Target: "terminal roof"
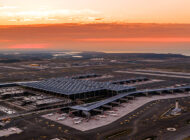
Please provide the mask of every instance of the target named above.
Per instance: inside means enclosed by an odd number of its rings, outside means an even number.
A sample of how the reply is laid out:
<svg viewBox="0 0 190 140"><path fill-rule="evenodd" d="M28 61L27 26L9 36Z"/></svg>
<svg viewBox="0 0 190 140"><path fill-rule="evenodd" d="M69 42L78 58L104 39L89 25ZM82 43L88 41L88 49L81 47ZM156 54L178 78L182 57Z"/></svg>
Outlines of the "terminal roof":
<svg viewBox="0 0 190 140"><path fill-rule="evenodd" d="M19 85L32 88L46 91L60 94L69 95L84 93L96 91L107 90L118 92L124 91L125 92L126 92L136 88L134 87L125 86L119 85L115 85L108 82L98 82L87 80L82 80L67 78L54 78L45 80L42 81L25 83L20 83Z"/></svg>

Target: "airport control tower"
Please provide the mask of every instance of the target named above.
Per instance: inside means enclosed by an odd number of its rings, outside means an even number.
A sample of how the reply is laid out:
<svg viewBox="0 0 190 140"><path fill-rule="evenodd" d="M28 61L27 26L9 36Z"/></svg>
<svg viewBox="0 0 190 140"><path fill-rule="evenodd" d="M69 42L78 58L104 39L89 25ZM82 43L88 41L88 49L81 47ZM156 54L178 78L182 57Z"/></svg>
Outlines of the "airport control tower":
<svg viewBox="0 0 190 140"><path fill-rule="evenodd" d="M179 102L180 101L176 100L175 107L171 112L171 115L180 115L181 113L181 108L179 106Z"/></svg>

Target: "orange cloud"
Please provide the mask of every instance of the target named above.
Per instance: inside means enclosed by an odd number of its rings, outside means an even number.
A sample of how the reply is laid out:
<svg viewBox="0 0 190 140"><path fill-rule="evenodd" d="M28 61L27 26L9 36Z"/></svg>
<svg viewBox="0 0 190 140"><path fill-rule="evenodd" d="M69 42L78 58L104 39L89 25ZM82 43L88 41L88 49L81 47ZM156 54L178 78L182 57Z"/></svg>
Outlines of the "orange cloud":
<svg viewBox="0 0 190 140"><path fill-rule="evenodd" d="M148 43L150 44L149 48L160 48L165 45L167 49L169 45L176 49L177 48L182 49L180 48L185 46L189 47L190 41L190 24L136 24L138 23L130 24L120 24L114 23L112 24L59 24L39 25L5 26L0 26L0 40L11 40L11 42L0 42L0 50L3 49L11 50L12 49L40 49L44 48L51 49L60 49L83 50L116 50L123 50L127 49L131 46L135 46L139 49L144 49ZM133 49L134 47L130 48Z"/></svg>
<svg viewBox="0 0 190 140"><path fill-rule="evenodd" d="M14 49L42 49L47 48L51 45L47 44L18 44L10 46L7 48Z"/></svg>
<svg viewBox="0 0 190 140"><path fill-rule="evenodd" d="M12 40L0 40L0 42L10 42Z"/></svg>
<svg viewBox="0 0 190 140"><path fill-rule="evenodd" d="M77 39L77 41L88 42L190 42L190 37L185 38L177 37L167 37L163 38L157 37L154 38L148 37L146 38L91 38Z"/></svg>

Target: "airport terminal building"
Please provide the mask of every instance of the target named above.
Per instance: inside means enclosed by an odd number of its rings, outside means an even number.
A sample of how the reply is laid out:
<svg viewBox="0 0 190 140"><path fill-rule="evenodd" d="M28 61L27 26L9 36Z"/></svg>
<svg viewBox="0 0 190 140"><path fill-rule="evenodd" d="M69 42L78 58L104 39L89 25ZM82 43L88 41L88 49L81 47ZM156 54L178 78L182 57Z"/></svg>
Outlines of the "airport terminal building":
<svg viewBox="0 0 190 140"><path fill-rule="evenodd" d="M18 84L28 90L34 90L46 93L64 97L67 98L75 100L76 99L84 99L92 97L105 96L109 97L112 96L122 93L131 92L131 91L135 91L137 89L134 87L126 86L113 84L109 82L98 82L86 80L81 80L69 78L54 78L50 79L44 80L43 81L27 83L24 83Z"/></svg>
<svg viewBox="0 0 190 140"><path fill-rule="evenodd" d="M137 82L148 81L149 79L145 77L140 77L136 78L119 80L115 81L107 82L100 82L88 80L84 80L83 77L97 77L97 75L91 75L89 76L82 75L68 78L64 77L60 78L53 78L40 81L23 82L15 83L0 84L0 88L1 87L6 89L2 89L3 94L0 94L1 98L14 98L16 103L23 107L27 106L27 108L31 107L31 110L35 110L52 108L63 107L68 109L71 114L89 117L94 114L98 113L102 113L105 109L110 109L114 106L120 105L122 102L126 102L130 99L134 99L134 97L139 96L143 96L165 94L172 94L176 92L183 92L190 91L190 86L186 85L186 86L175 87L155 89L143 90L136 90L136 87L132 86L128 86L128 83L133 83Z"/></svg>

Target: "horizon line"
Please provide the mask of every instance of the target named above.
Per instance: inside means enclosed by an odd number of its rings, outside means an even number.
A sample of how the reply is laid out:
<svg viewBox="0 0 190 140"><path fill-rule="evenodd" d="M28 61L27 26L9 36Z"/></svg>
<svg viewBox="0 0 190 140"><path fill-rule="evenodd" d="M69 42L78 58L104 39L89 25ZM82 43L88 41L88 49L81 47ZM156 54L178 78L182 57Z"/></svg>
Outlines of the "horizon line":
<svg viewBox="0 0 190 140"><path fill-rule="evenodd" d="M99 23L101 22L93 23L74 23L70 22L72 23L52 23L36 24L6 24L8 25L4 24L0 24L0 27L7 26L11 26L9 27L14 26L44 26L59 25L99 25L97 24L102 25L112 25L110 24L120 25L135 24L142 24L146 25L144 24L160 25L190 25L190 23L166 23L162 22L164 23L149 22L145 23L147 22L107 22Z"/></svg>

